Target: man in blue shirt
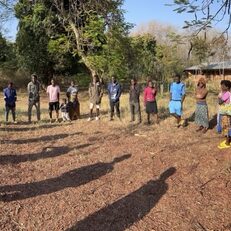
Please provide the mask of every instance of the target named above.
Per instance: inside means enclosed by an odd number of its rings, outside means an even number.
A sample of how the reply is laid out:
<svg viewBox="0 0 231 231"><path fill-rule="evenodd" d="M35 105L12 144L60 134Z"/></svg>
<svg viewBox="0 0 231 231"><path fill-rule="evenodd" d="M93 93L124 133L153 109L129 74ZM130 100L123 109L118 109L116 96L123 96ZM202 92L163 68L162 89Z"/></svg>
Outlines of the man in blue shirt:
<svg viewBox="0 0 231 231"><path fill-rule="evenodd" d="M176 118L177 122L177 126L180 127L182 124L183 126L183 121L181 120L182 112L182 107L185 97L185 87L184 83L181 82L181 78L180 75L177 74L174 78L174 82L170 84L170 101L169 106L170 114Z"/></svg>
<svg viewBox="0 0 231 231"><path fill-rule="evenodd" d="M16 117L15 112L17 96L16 91L13 87L13 83L11 81L8 85L8 87L3 90L4 97L5 103L5 121L8 122L8 117L10 110L12 113L12 115L14 123L16 123Z"/></svg>
<svg viewBox="0 0 231 231"><path fill-rule="evenodd" d="M119 119L120 117L120 98L122 91L121 85L118 83L115 77L112 77L112 81L108 86L108 93L110 105L111 112L110 116L110 120L113 120L114 112L114 108L116 109L116 113Z"/></svg>

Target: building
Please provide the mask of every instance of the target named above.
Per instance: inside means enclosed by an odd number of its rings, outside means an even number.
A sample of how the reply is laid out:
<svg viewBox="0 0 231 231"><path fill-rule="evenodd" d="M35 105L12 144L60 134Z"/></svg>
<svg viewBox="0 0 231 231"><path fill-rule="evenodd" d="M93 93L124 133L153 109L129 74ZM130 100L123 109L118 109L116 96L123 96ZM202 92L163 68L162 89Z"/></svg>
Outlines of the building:
<svg viewBox="0 0 231 231"><path fill-rule="evenodd" d="M223 61L225 62L211 63L204 63L200 65L190 67L185 69L184 71L187 75L189 79L196 82L202 77L206 79L208 81L219 82L224 79L227 80L231 80L231 61Z"/></svg>

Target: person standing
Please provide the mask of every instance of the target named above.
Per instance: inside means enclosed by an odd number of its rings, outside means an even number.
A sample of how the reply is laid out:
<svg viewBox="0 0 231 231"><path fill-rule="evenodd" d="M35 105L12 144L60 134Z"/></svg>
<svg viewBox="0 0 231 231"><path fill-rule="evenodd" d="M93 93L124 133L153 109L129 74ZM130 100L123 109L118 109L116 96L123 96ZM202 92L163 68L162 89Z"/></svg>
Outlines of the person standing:
<svg viewBox="0 0 231 231"><path fill-rule="evenodd" d="M120 98L122 91L121 85L117 82L116 78L113 76L111 80L111 83L108 84L108 92L110 107L110 121L112 121L114 116L114 111L116 108L116 113L119 119L120 117Z"/></svg>
<svg viewBox="0 0 231 231"><path fill-rule="evenodd" d="M40 120L40 84L38 80L37 79L37 75L33 74L31 76L31 82L29 82L27 87L28 95L28 120L30 124L31 121L32 109L34 105L36 109L37 119L39 122Z"/></svg>
<svg viewBox="0 0 231 231"><path fill-rule="evenodd" d="M150 114L152 114L155 118L155 122L158 123L158 110L156 100L157 90L154 84L150 79L147 84L147 86L144 91L144 104L146 109L147 117L147 121L149 125L151 123L150 118Z"/></svg>
<svg viewBox="0 0 231 231"><path fill-rule="evenodd" d="M75 84L74 81L71 81L71 85L70 86L67 90L66 95L67 95L68 101L70 104L70 110L69 112L71 120L78 119L80 116L80 106L78 98L78 88Z"/></svg>
<svg viewBox="0 0 231 231"><path fill-rule="evenodd" d="M60 92L60 88L56 83L54 79L51 80L51 86L50 84L47 88L47 92L49 100L49 112L50 122L52 122L52 113L54 109L56 112L56 122L58 122L59 116L59 104Z"/></svg>
<svg viewBox="0 0 231 231"><path fill-rule="evenodd" d="M180 75L176 74L174 78L174 82L170 84L170 95L169 110L171 115L175 118L176 118L177 123L177 127L183 126L184 122L181 118L182 114L183 103L185 98L185 84L181 82L181 78Z"/></svg>
<svg viewBox="0 0 231 231"><path fill-rule="evenodd" d="M219 149L230 148L231 146L231 90L231 81L227 80L222 80L221 83L221 92L218 97L219 109L220 122L221 130L223 134L226 138L226 140L220 143L218 147Z"/></svg>
<svg viewBox="0 0 231 231"><path fill-rule="evenodd" d="M134 78L130 80L132 81L131 82L129 94L129 100L131 116L131 121L129 122L134 122L135 120L135 114L137 114L138 119L138 123L141 123L141 118L140 101L140 86L138 84L136 79Z"/></svg>
<svg viewBox="0 0 231 231"><path fill-rule="evenodd" d="M8 117L10 110L12 113L13 122L16 123L16 107L17 95L16 91L13 87L13 83L11 82L9 82L8 87L3 90L4 97L5 103L5 118L6 124L8 121Z"/></svg>
<svg viewBox="0 0 231 231"><path fill-rule="evenodd" d="M208 91L206 87L206 82L204 78L200 78L198 82L195 95L196 99L196 104L195 119L195 123L199 126L197 130L195 131L201 131L205 134L209 127L208 111L208 107L206 102L206 98L208 93Z"/></svg>
<svg viewBox="0 0 231 231"><path fill-rule="evenodd" d="M96 108L96 120L99 120L99 112L100 108L101 100L103 96L103 89L101 84L97 75L94 75L93 77L92 84L91 82L89 86L89 90L90 108L90 117L89 115L88 121L91 121L93 118L93 110L95 106Z"/></svg>

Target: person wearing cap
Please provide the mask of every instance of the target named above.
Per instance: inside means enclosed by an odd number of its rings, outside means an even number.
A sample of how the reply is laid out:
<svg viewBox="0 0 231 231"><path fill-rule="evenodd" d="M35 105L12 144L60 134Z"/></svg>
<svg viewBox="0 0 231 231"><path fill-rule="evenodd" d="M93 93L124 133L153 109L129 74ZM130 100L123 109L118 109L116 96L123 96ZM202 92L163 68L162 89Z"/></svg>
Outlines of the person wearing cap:
<svg viewBox="0 0 231 231"><path fill-rule="evenodd" d="M31 77L31 82L29 82L27 87L28 95L28 120L29 124L31 121L32 109L34 105L36 109L37 119L39 122L40 120L40 84L38 80L37 81L37 76L36 74L32 74Z"/></svg>
<svg viewBox="0 0 231 231"><path fill-rule="evenodd" d="M16 123L16 107L17 95L16 91L13 87L13 83L11 82L9 82L8 87L3 90L5 105L5 118L6 124L8 121L8 117L10 110L12 113L13 122Z"/></svg>

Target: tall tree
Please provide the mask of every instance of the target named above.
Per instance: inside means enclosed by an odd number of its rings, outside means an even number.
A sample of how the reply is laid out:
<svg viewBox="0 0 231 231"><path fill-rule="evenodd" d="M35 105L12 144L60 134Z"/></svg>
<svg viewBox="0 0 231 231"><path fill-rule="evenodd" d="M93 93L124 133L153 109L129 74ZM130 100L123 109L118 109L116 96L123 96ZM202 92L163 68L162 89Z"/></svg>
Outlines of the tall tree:
<svg viewBox="0 0 231 231"><path fill-rule="evenodd" d="M105 1L93 0L89 1L77 0L68 0L64 1L54 0L52 5L57 12L57 15L60 23L68 34L69 36L69 40L71 43L74 41L75 52L80 56L82 60L91 72L94 73L97 69L95 66L96 57L101 55L104 49L106 44L113 38L109 35L117 33L114 31L120 31L121 34L126 34L129 27L124 21L123 12L121 9L122 3L123 5L123 0L115 0Z"/></svg>

